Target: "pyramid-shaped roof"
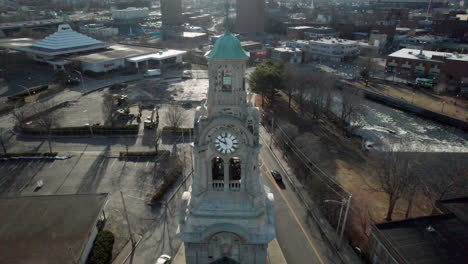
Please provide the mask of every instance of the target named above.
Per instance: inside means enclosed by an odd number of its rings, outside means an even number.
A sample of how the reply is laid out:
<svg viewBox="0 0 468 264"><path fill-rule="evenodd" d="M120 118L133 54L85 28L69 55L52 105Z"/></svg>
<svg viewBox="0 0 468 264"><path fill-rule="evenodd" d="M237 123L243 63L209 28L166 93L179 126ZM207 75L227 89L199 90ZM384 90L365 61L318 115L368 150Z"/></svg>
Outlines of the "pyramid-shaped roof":
<svg viewBox="0 0 468 264"><path fill-rule="evenodd" d="M102 42L75 31L67 24L60 24L57 32L35 43L31 47L31 49L38 50L42 51L51 55L56 55L72 53L82 51L97 49L102 48L108 46Z"/></svg>

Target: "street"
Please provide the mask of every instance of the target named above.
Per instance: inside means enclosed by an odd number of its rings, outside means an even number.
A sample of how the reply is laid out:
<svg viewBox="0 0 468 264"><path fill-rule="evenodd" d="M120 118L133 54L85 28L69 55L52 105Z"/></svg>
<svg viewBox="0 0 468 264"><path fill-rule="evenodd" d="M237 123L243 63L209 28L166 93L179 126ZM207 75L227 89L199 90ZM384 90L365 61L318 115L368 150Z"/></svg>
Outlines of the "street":
<svg viewBox="0 0 468 264"><path fill-rule="evenodd" d="M267 146L267 144L264 140L261 152L261 167L265 184L270 188L275 197L276 214L275 218L277 238L284 255L289 264L332 263L340 263L339 258L330 250L329 246L320 233L316 224L301 202L285 176L286 172L282 168ZM283 176L283 181L279 183L275 182L270 173L273 169L279 171Z"/></svg>

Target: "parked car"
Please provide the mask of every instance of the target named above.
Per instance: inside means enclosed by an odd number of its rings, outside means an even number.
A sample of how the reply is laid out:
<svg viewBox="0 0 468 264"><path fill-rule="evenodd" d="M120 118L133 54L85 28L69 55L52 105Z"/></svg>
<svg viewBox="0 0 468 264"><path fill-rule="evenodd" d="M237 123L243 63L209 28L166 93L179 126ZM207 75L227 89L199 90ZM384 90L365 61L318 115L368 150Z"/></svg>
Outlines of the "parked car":
<svg viewBox="0 0 468 264"><path fill-rule="evenodd" d="M163 254L163 255L160 256L156 262L156 264L167 264L171 263L172 258L171 257L171 256Z"/></svg>
<svg viewBox="0 0 468 264"><path fill-rule="evenodd" d="M273 178L277 181L282 181L282 177L280 173L276 170L271 170L271 174Z"/></svg>

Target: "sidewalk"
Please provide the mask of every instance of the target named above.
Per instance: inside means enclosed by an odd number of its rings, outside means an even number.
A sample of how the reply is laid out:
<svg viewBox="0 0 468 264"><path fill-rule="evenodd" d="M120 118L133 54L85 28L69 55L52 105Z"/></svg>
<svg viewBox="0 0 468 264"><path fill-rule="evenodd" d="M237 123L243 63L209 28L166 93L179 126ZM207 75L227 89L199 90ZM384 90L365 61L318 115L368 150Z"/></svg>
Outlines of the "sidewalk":
<svg viewBox="0 0 468 264"><path fill-rule="evenodd" d="M285 264L287 263L284 257L281 249L276 239L272 241L271 241L268 246L268 253L267 260L266 264ZM172 264L185 264L185 251L184 244L181 244L181 245L177 253L174 257Z"/></svg>

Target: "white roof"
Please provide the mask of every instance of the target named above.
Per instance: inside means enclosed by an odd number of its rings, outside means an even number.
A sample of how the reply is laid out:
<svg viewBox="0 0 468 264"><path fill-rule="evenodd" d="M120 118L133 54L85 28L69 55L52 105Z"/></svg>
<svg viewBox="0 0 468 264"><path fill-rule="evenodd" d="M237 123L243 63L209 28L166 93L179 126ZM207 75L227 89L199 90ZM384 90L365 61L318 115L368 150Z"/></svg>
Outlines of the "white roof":
<svg viewBox="0 0 468 264"><path fill-rule="evenodd" d="M61 54L74 52L78 50L82 51L83 49L87 50L105 47L106 45L102 42L77 32L72 30L68 24L60 24L57 32L35 43L30 47L33 49L44 50L53 53L59 53Z"/></svg>
<svg viewBox="0 0 468 264"><path fill-rule="evenodd" d="M162 50L158 52L139 56L134 57L127 59L127 61L132 62L139 62L148 60L152 59L157 60L161 60L177 56L182 55L186 53L186 51L178 50L174 50L168 49L170 50Z"/></svg>
<svg viewBox="0 0 468 264"><path fill-rule="evenodd" d="M322 39L314 40L310 40L311 43L331 44L357 44L357 41L351 40L342 39L338 38L320 38Z"/></svg>
<svg viewBox="0 0 468 264"><path fill-rule="evenodd" d="M397 51L389 55L389 57L393 57L411 59L418 60L437 61L441 61L436 59L432 59L433 56L441 56L447 58L445 59L455 60L468 61L468 55L466 54L456 54L452 53L442 52L423 50L421 55L421 51L417 49L411 49L405 48Z"/></svg>

